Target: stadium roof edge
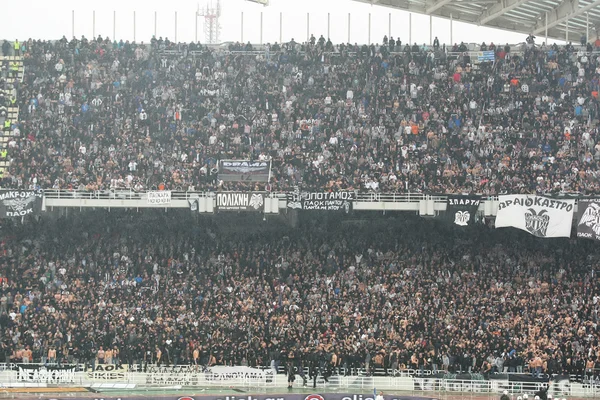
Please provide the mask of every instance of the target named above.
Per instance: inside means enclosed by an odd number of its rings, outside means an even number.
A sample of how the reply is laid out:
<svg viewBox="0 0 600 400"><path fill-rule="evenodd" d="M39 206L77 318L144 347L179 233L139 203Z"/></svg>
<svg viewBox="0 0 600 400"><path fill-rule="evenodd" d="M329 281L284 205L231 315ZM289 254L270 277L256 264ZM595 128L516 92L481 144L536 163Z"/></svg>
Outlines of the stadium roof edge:
<svg viewBox="0 0 600 400"><path fill-rule="evenodd" d="M522 33L526 35L531 33L544 38L546 31L549 40L554 40L579 42L581 35L587 34L589 40L593 41L599 37L600 29L600 0L353 0L353 1L447 19L503 30Z"/></svg>

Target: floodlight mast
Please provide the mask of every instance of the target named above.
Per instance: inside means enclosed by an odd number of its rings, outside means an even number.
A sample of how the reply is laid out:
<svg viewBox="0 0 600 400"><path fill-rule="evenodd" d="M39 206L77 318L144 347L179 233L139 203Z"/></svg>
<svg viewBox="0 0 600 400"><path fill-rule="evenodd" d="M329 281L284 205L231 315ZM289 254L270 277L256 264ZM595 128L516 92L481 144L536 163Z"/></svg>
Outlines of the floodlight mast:
<svg viewBox="0 0 600 400"><path fill-rule="evenodd" d="M204 24L205 44L220 44L220 33L221 27L219 21L221 14L221 9L220 0L217 0L216 7L214 7L212 1L206 4L206 6L201 9L198 5L197 17L200 16L204 17Z"/></svg>

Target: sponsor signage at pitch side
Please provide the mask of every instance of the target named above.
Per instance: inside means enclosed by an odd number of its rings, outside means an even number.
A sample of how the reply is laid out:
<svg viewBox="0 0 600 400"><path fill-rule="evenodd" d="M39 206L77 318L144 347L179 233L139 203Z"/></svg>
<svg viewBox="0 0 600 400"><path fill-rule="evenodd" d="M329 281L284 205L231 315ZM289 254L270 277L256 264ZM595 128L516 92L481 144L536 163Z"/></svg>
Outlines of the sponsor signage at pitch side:
<svg viewBox="0 0 600 400"><path fill-rule="evenodd" d="M233 395L223 396L206 395L188 396L174 396L168 397L164 396L156 397L145 397L152 400L375 400L373 395L331 393L332 394L316 394L306 395L300 394L270 395L255 395L237 396ZM428 397L384 395L384 400L437 400L436 398ZM52 399L59 400L99 400L99 398L81 397L66 397L62 398L58 397ZM123 400L123 397L102 397L102 400Z"/></svg>

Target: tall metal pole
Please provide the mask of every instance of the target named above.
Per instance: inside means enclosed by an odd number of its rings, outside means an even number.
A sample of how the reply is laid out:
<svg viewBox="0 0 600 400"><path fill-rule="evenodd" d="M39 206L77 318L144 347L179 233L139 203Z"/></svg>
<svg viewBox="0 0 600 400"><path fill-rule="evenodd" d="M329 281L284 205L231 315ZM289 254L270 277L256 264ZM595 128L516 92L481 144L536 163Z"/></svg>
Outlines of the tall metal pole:
<svg viewBox="0 0 600 400"><path fill-rule="evenodd" d="M157 13L155 10L154 21L154 36L156 39L157 33Z"/></svg>
<svg viewBox="0 0 600 400"><path fill-rule="evenodd" d="M242 10L241 15L241 42L243 45L244 41L244 14Z"/></svg>
<svg viewBox="0 0 600 400"><path fill-rule="evenodd" d="M310 14L311 13L307 12L307 40L306 38L307 42L310 40Z"/></svg>
<svg viewBox="0 0 600 400"><path fill-rule="evenodd" d="M547 47L548 45L548 12L546 12L545 17L545 41Z"/></svg>
<svg viewBox="0 0 600 400"><path fill-rule="evenodd" d="M453 16L454 15L450 14L450 46L453 46L454 43L453 38Z"/></svg>
<svg viewBox="0 0 600 400"><path fill-rule="evenodd" d="M282 23L283 21L282 12L280 12L280 18L279 41L281 43L283 43L282 38Z"/></svg>
<svg viewBox="0 0 600 400"><path fill-rule="evenodd" d="M72 10L72 38L76 37L75 36L75 12L76 11Z"/></svg>
<svg viewBox="0 0 600 400"><path fill-rule="evenodd" d="M93 10L92 32L93 31L92 37L93 39L96 38L96 31L95 27L96 25L95 10Z"/></svg>
<svg viewBox="0 0 600 400"><path fill-rule="evenodd" d="M262 46L263 42L263 13L261 10L260 17L260 43Z"/></svg>
<svg viewBox="0 0 600 400"><path fill-rule="evenodd" d="M177 29L178 31L177 26L177 11L175 11L174 20L175 18L175 35L173 36L175 36L174 40L175 38L175 43L179 43L177 41L177 32L178 34Z"/></svg>
<svg viewBox="0 0 600 400"><path fill-rule="evenodd" d="M412 13L409 13L409 45L413 44L412 43Z"/></svg>
<svg viewBox="0 0 600 400"><path fill-rule="evenodd" d="M389 13L388 20L388 37L391 38L392 26L392 15L393 14Z"/></svg>
<svg viewBox="0 0 600 400"><path fill-rule="evenodd" d="M348 43L351 43L351 15L352 14L348 13Z"/></svg>
<svg viewBox="0 0 600 400"><path fill-rule="evenodd" d="M430 39L429 44L431 47L433 43L432 30L432 15L430 15Z"/></svg>
<svg viewBox="0 0 600 400"><path fill-rule="evenodd" d="M369 13L368 16L368 45L372 44L371 43L371 13Z"/></svg>
<svg viewBox="0 0 600 400"><path fill-rule="evenodd" d="M567 43L568 45L569 39L569 20L567 17L566 24L565 40Z"/></svg>
<svg viewBox="0 0 600 400"><path fill-rule="evenodd" d="M197 44L198 40L198 11L196 11L195 14L195 41Z"/></svg>
<svg viewBox="0 0 600 400"><path fill-rule="evenodd" d="M586 45L589 41L589 12L586 12Z"/></svg>
<svg viewBox="0 0 600 400"><path fill-rule="evenodd" d="M137 12L133 11L133 40L135 43L136 39L136 13Z"/></svg>
<svg viewBox="0 0 600 400"><path fill-rule="evenodd" d="M113 40L116 41L116 11L117 10L113 11Z"/></svg>
<svg viewBox="0 0 600 400"><path fill-rule="evenodd" d="M327 37L329 41L330 38L330 13L328 13L327 16Z"/></svg>

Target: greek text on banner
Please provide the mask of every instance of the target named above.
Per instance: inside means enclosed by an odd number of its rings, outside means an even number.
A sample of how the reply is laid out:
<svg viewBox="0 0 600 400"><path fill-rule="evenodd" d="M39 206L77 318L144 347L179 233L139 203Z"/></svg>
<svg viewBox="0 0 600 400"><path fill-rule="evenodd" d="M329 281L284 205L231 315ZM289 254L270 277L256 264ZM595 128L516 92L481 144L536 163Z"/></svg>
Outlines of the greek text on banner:
<svg viewBox="0 0 600 400"><path fill-rule="evenodd" d="M171 191L149 191L147 194L147 200L148 204L170 204L171 202Z"/></svg>

